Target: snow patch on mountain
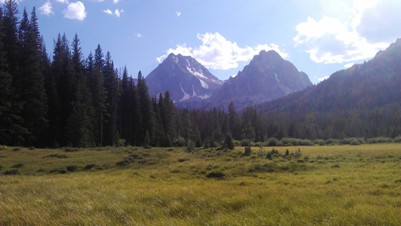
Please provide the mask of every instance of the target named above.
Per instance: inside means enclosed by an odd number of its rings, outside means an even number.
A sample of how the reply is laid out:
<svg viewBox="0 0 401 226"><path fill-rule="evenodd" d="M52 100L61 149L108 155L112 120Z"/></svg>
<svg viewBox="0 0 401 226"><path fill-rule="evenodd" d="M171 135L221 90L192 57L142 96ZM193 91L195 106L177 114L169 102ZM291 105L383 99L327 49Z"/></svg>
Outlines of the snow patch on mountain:
<svg viewBox="0 0 401 226"><path fill-rule="evenodd" d="M201 69L201 71L197 71L197 70L189 66L186 67L186 68L189 72L197 77L204 78L204 79L208 79L203 73Z"/></svg>
<svg viewBox="0 0 401 226"><path fill-rule="evenodd" d="M209 87L209 85L201 79L199 79L200 82L202 87L206 89L210 88Z"/></svg>
<svg viewBox="0 0 401 226"><path fill-rule="evenodd" d="M275 74L275 78L278 83L280 83L280 79L279 81L278 76L276 72Z"/></svg>
<svg viewBox="0 0 401 226"><path fill-rule="evenodd" d="M191 96L187 93L186 93L181 84L180 82L180 86L182 93L185 95L179 100L181 101L188 100L190 97Z"/></svg>

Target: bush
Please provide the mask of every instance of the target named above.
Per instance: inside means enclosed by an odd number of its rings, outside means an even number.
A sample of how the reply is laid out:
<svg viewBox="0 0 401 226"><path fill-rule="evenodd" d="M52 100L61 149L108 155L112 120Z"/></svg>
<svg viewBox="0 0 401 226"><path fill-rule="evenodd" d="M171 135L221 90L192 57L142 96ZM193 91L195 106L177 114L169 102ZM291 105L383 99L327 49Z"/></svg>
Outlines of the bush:
<svg viewBox="0 0 401 226"><path fill-rule="evenodd" d="M313 142L307 139L303 139L293 138L286 137L281 140L282 145L287 146L309 146L313 145Z"/></svg>
<svg viewBox="0 0 401 226"><path fill-rule="evenodd" d="M73 172L77 170L77 166L73 165L70 165L65 168L70 172Z"/></svg>
<svg viewBox="0 0 401 226"><path fill-rule="evenodd" d="M88 164L82 169L86 170L90 170L96 167L98 165L94 164Z"/></svg>
<svg viewBox="0 0 401 226"><path fill-rule="evenodd" d="M387 137L373 137L375 138L371 138L367 139L367 143L388 143L392 142L392 139Z"/></svg>
<svg viewBox="0 0 401 226"><path fill-rule="evenodd" d="M231 135L227 134L225 140L225 145L228 149L233 150L234 148L233 140L232 139Z"/></svg>
<svg viewBox="0 0 401 226"><path fill-rule="evenodd" d="M251 141L247 139L242 139L244 140L241 140L240 144L242 147L246 147L251 145Z"/></svg>
<svg viewBox="0 0 401 226"><path fill-rule="evenodd" d="M117 143L117 146L121 147L126 146L127 143L125 139L119 139Z"/></svg>
<svg viewBox="0 0 401 226"><path fill-rule="evenodd" d="M326 145L335 145L340 143L339 140L335 139L328 139L325 141Z"/></svg>
<svg viewBox="0 0 401 226"><path fill-rule="evenodd" d="M277 138L273 137L272 137L270 138L269 138L267 142L267 146L278 146L279 144L279 140Z"/></svg>
<svg viewBox="0 0 401 226"><path fill-rule="evenodd" d="M181 147L185 146L186 143L184 138L180 136L178 137L174 140L174 145L177 147Z"/></svg>
<svg viewBox="0 0 401 226"><path fill-rule="evenodd" d="M8 170L4 172L4 175L15 175L19 173L18 169L10 169L12 170Z"/></svg>
<svg viewBox="0 0 401 226"><path fill-rule="evenodd" d="M20 168L24 165L21 163L17 164L16 164L11 167L13 168Z"/></svg>
<svg viewBox="0 0 401 226"><path fill-rule="evenodd" d="M326 144L326 142L322 139L317 139L313 140L313 143L316 145L322 146Z"/></svg>
<svg viewBox="0 0 401 226"><path fill-rule="evenodd" d="M62 158L60 159L64 158L68 158L68 156L61 154L51 154L44 157L45 158Z"/></svg>
<svg viewBox="0 0 401 226"><path fill-rule="evenodd" d="M252 152L252 150L250 146L244 148L244 152L243 156L250 156Z"/></svg>
<svg viewBox="0 0 401 226"><path fill-rule="evenodd" d="M364 139L362 138L345 138L341 140L341 144L359 145L364 143Z"/></svg>
<svg viewBox="0 0 401 226"><path fill-rule="evenodd" d="M211 178L222 179L226 176L225 175L223 172L211 172L205 176L208 178Z"/></svg>
<svg viewBox="0 0 401 226"><path fill-rule="evenodd" d="M118 162L116 162L116 165L119 166L126 166L130 164L130 161L126 159L122 160Z"/></svg>
<svg viewBox="0 0 401 226"><path fill-rule="evenodd" d="M188 141L188 146L187 144L186 151L188 152L192 152L196 149L195 148L194 142L190 141Z"/></svg>
<svg viewBox="0 0 401 226"><path fill-rule="evenodd" d="M67 148L63 151L68 152L77 152L80 150L76 148Z"/></svg>

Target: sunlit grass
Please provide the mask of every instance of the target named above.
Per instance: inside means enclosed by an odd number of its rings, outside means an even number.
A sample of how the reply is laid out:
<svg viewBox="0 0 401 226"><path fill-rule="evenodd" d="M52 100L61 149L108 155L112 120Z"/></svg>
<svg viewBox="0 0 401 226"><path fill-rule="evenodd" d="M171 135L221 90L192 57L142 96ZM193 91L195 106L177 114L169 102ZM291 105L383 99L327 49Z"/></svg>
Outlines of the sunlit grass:
<svg viewBox="0 0 401 226"><path fill-rule="evenodd" d="M58 150L22 149L14 152L11 148L3 148L0 153L1 174L11 169L17 164L23 164L18 168L17 175L0 175L0 225L262 225L400 225L401 195L401 153L400 144L380 144L380 145L301 147L302 156L298 158L277 158L269 161L264 155L273 148L264 148L261 152L255 147L251 156L241 156L244 149L239 147L232 151L223 151L208 149L200 149L188 154L184 149L153 148L146 150L139 148L106 148L101 150L83 149L76 152L66 152L62 149ZM211 172L222 172L226 176L222 179L210 179L205 176ZM77 165L76 171L61 174L53 169L64 169L70 165ZM291 153L296 151L299 147L278 147L279 152L283 154L287 148ZM45 157L54 154L67 155L67 158ZM98 168L84 169L88 164L95 164ZM128 160L123 167L115 164L124 160Z"/></svg>

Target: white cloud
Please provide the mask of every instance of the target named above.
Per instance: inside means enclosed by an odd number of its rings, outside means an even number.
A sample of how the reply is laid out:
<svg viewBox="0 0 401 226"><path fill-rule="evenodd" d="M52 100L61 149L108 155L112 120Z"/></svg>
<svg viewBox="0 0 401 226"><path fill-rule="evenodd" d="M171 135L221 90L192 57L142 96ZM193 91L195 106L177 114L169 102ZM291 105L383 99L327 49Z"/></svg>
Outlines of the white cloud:
<svg viewBox="0 0 401 226"><path fill-rule="evenodd" d="M114 5L115 4L119 3L119 0L113 0Z"/></svg>
<svg viewBox="0 0 401 226"><path fill-rule="evenodd" d="M353 66L355 64L352 62L350 63L348 63L344 65L344 68L347 69Z"/></svg>
<svg viewBox="0 0 401 226"><path fill-rule="evenodd" d="M330 76L326 76L318 78L318 81L321 82L328 79Z"/></svg>
<svg viewBox="0 0 401 226"><path fill-rule="evenodd" d="M123 14L123 10L116 9L114 12L114 14L116 17L120 17L121 15L122 12Z"/></svg>
<svg viewBox="0 0 401 226"><path fill-rule="evenodd" d="M177 18L178 16L179 18L182 13L179 11L176 11Z"/></svg>
<svg viewBox="0 0 401 226"><path fill-rule="evenodd" d="M135 36L138 38L142 38L144 36L140 33L136 33Z"/></svg>
<svg viewBox="0 0 401 226"><path fill-rule="evenodd" d="M399 16L399 11L397 7L397 13L393 12L394 16L389 18L386 13L379 13L381 15L372 20L372 13L378 13L376 9L379 5L393 1L394 5L389 4L381 7L388 10L395 5L395 0L382 1L372 0L355 0L347 16L339 17L333 17L325 16L318 20L308 17L306 21L298 24L296 27L297 34L293 39L296 46L304 49L309 55L312 61L319 63L348 63L373 57L378 51L385 48L397 37L396 33L401 37L401 26L398 26ZM376 40L368 36L369 33L373 36L383 36ZM384 28L381 24L386 24L388 28ZM366 29L374 29L370 33ZM397 1L400 6L401 10L401 1ZM367 31L364 34L362 27ZM386 10L381 11L386 12Z"/></svg>
<svg viewBox="0 0 401 226"><path fill-rule="evenodd" d="M67 3L68 3L68 0L54 0L59 3L64 3L62 4Z"/></svg>
<svg viewBox="0 0 401 226"><path fill-rule="evenodd" d="M109 15L113 15L117 17L120 17L121 15L124 11L125 10L115 9L114 12L110 9L106 9L104 10L103 11L103 12Z"/></svg>
<svg viewBox="0 0 401 226"><path fill-rule="evenodd" d="M52 3L49 1L48 1L42 5L39 9L41 14L48 16L54 14L52 7Z"/></svg>
<svg viewBox="0 0 401 226"><path fill-rule="evenodd" d="M66 10L64 12L64 16L69 19L74 19L79 20L81 21L85 19L86 17L85 5L80 1L78 1L74 3L69 3Z"/></svg>
<svg viewBox="0 0 401 226"><path fill-rule="evenodd" d="M288 57L288 54L279 49L278 45L274 44L260 44L254 47L248 46L241 47L237 45L237 43L228 40L220 34L216 32L216 33L197 34L197 38L201 41L201 45L197 47L189 47L185 44L177 45L175 49L170 49L166 51L166 54L156 58L158 62L162 62L170 53L186 55L193 57L206 67L210 69L223 70L227 70L237 68L240 62L246 62L250 60L262 50L274 50L280 54L284 58Z"/></svg>
<svg viewBox="0 0 401 226"><path fill-rule="evenodd" d="M113 12L109 9L105 9L107 10L103 10L103 12L109 15L113 15Z"/></svg>

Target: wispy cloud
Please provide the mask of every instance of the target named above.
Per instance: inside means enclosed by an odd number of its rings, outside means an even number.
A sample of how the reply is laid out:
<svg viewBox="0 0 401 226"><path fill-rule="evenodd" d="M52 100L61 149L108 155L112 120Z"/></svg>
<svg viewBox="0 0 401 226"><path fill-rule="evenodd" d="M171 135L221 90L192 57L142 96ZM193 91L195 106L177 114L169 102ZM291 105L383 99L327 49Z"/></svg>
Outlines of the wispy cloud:
<svg viewBox="0 0 401 226"><path fill-rule="evenodd" d="M250 60L262 50L274 50L279 53L283 58L288 57L288 54L279 49L278 45L274 44L260 44L256 46L247 46L241 47L235 42L228 40L219 33L212 33L198 34L197 37L200 41L201 45L197 47L189 47L185 44L177 45L175 49L168 49L165 54L157 58L157 62L162 62L170 53L186 55L193 57L206 67L210 69L223 70L227 70L237 68L240 62L246 62Z"/></svg>
<svg viewBox="0 0 401 226"><path fill-rule="evenodd" d="M113 11L110 9L106 9L104 10L103 11L103 12L109 15L113 15L117 17L120 17L121 15L124 11L125 10L116 9Z"/></svg>
<svg viewBox="0 0 401 226"><path fill-rule="evenodd" d="M113 15L113 13L110 9L106 9L104 10L103 11L103 12L109 15Z"/></svg>
<svg viewBox="0 0 401 226"><path fill-rule="evenodd" d="M52 7L52 3L49 1L48 1L42 5L39 9L41 14L43 15L50 16L50 15L54 14Z"/></svg>
<svg viewBox="0 0 401 226"><path fill-rule="evenodd" d="M135 36L138 38L142 38L143 36L144 35L140 33L136 33Z"/></svg>
<svg viewBox="0 0 401 226"><path fill-rule="evenodd" d="M83 21L86 17L87 14L85 10L85 5L80 1L76 1L78 2L70 3L68 5L66 10L65 8L64 15L65 17L69 19L73 19Z"/></svg>
<svg viewBox="0 0 401 226"><path fill-rule="evenodd" d="M179 11L176 11L177 18L178 16L179 18L182 13Z"/></svg>

